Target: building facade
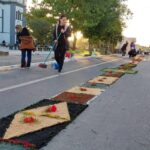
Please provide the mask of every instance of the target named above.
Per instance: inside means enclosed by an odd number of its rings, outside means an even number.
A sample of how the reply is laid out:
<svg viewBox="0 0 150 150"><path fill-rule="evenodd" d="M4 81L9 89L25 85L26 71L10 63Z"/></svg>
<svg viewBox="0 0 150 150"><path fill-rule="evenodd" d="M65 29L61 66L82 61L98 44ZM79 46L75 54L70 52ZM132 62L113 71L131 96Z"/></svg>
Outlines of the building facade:
<svg viewBox="0 0 150 150"><path fill-rule="evenodd" d="M25 19L23 15L26 9L26 0L0 0L0 43L1 45L2 41L5 41L7 45L14 45L16 42L16 37L15 26L19 24L20 25L25 26Z"/></svg>

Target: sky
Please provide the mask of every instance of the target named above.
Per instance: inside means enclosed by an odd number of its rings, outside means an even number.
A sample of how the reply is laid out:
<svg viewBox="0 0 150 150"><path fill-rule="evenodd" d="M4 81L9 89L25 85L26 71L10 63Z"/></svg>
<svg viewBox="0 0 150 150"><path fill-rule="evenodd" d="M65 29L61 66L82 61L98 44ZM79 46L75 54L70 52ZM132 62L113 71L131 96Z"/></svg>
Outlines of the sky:
<svg viewBox="0 0 150 150"><path fill-rule="evenodd" d="M128 6L131 10L133 14L133 15L132 19L127 21L127 27L124 31L123 34L128 37L136 37L137 39L137 44L139 44L145 46L149 46L150 44L150 21L149 17L150 13L150 0L128 0L127 5L128 3Z"/></svg>
<svg viewBox="0 0 150 150"><path fill-rule="evenodd" d="M124 36L129 37L135 37L137 40L137 44L139 44L145 46L150 46L150 18L149 20L150 12L150 0L129 0L126 2L131 11L132 11L133 15L132 19L131 19L126 22L127 24L127 28L124 29L123 34ZM28 7L31 4L32 0L27 0L28 2Z"/></svg>
<svg viewBox="0 0 150 150"><path fill-rule="evenodd" d="M32 2L32 0L27 0L27 6L29 6Z"/></svg>

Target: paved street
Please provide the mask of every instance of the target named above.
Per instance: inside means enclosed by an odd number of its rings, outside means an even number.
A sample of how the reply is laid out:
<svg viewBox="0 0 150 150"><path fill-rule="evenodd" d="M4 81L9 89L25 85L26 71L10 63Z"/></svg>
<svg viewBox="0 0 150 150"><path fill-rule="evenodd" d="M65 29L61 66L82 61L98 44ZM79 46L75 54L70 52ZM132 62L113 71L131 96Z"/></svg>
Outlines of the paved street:
<svg viewBox="0 0 150 150"><path fill-rule="evenodd" d="M150 24L147 18L150 11L150 1L146 0L139 1L129 0L112 0L108 1L100 0L79 1L65 0L0 0L0 150L150 150L150 41L149 37L150 33Z"/></svg>
<svg viewBox="0 0 150 150"><path fill-rule="evenodd" d="M105 62L99 59L91 58L87 58L89 59L82 59L77 61L73 61L66 63L65 64L63 72L59 74L54 70L49 67L48 69L43 69L36 67L32 67L32 68L28 70L20 69L15 69L10 71L0 72L0 99L1 103L0 107L0 116L2 117L7 115L19 109L23 108L36 102L44 98L49 98L67 89L85 82L90 79L96 76L100 73L100 69L108 67L117 65L118 63L122 63L122 61L118 62Z"/></svg>
<svg viewBox="0 0 150 150"><path fill-rule="evenodd" d="M148 81L150 80L149 71L150 73L149 64L149 58L148 60L143 62L136 68L140 72L136 75L126 75L109 88L101 95L94 100L87 109L71 124L51 141L46 147L42 148L44 150L94 150L147 150L149 147L149 142L150 138L149 134L150 128L150 121L149 117L150 109L149 101L150 97L149 93L150 85ZM120 59L111 62L111 60L103 61L102 59L92 58L86 58L77 60L65 63L63 71L60 75L50 67L47 69L42 69L37 67L33 67L29 70L23 69L15 69L8 71L0 72L0 117L6 116L14 112L37 102L42 99L49 98L74 86L79 85L96 76L99 75L101 69L106 68L115 67L127 61L127 59Z"/></svg>
<svg viewBox="0 0 150 150"><path fill-rule="evenodd" d="M0 56L0 67L3 66L16 65L20 64L21 58L20 54L21 55L20 51L19 50L17 53L18 54L13 54L13 53L8 56ZM46 55L44 55L48 53L41 54L43 53L38 52L40 53L37 52L35 53L33 53L32 60L33 63L40 62L41 62L45 59Z"/></svg>
<svg viewBox="0 0 150 150"><path fill-rule="evenodd" d="M80 115L76 121L60 134L56 137L53 140L44 150L50 150L48 149L57 150L118 150L148 150L150 145L150 112L150 93L149 95L150 83L149 84L150 77L149 73L150 71L149 62L143 62L136 68L140 72L136 75L126 75L122 77L119 81L112 86L92 103L91 103L89 108Z"/></svg>

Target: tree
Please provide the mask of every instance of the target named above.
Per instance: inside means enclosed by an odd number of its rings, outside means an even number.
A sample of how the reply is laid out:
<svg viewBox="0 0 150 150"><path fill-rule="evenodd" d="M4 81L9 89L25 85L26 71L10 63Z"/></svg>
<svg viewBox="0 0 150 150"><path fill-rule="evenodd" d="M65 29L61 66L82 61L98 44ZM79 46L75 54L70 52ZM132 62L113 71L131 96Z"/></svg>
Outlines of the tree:
<svg viewBox="0 0 150 150"><path fill-rule="evenodd" d="M34 26L32 24L34 19L36 20L35 22L37 22L39 18L40 19L39 24L44 20L47 27L48 26L53 25L57 18L62 14L67 14L69 18L71 24L73 28L73 32L75 33L79 30L83 32L85 37L89 38L89 41L90 45L93 43L99 42L99 40L104 41L102 42L114 44L121 38L121 34L124 24L124 17L128 16L130 13L126 6L123 2L123 0L43 0L43 1L40 5L40 10L39 8L35 9L35 8L31 10L30 15L29 13L30 17L29 25L33 30ZM51 14L49 18L45 16L49 15L47 14ZM49 33L52 29L49 27ZM36 30L37 33L40 30ZM74 42L74 48L76 44ZM75 38L74 37L76 43L76 36ZM38 26L37 23L36 24L37 27Z"/></svg>
<svg viewBox="0 0 150 150"><path fill-rule="evenodd" d="M89 42L92 43L94 41L98 43L100 42L98 41L103 41L107 46L111 47L112 52L113 51L116 44L116 43L122 39L122 31L124 26L125 28L124 18L130 16L131 14L130 10L128 10L126 5L121 1L117 0L111 0L113 1L109 1L109 2L105 8L103 12L104 12L103 16L99 19L99 23L96 25L92 27L88 27L83 30L85 36L89 38Z"/></svg>

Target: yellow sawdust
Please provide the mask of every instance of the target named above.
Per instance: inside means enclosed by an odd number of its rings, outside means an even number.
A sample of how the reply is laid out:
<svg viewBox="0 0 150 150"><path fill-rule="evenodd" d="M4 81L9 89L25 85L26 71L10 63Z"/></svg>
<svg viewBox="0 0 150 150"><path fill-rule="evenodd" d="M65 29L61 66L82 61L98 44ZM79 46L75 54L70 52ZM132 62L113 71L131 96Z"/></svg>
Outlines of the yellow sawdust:
<svg viewBox="0 0 150 150"><path fill-rule="evenodd" d="M118 78L116 77L109 77L103 76L99 76L89 81L91 84L92 82L99 83L109 85L113 84L114 82L118 80Z"/></svg>
<svg viewBox="0 0 150 150"><path fill-rule="evenodd" d="M80 87L77 86L72 88L66 91L68 92L75 93L79 93L93 95L99 95L100 94L105 90L94 88ZM86 89L86 91L80 90L82 89Z"/></svg>
<svg viewBox="0 0 150 150"><path fill-rule="evenodd" d="M57 104L56 103L57 111L53 113L48 113L44 112L51 106L38 107L40 108L33 109L26 111L27 115L29 113L30 115L28 116L31 116L36 117L37 121L38 122L28 124L23 122L24 114L23 112L19 112L19 113L15 115L14 119L10 125L10 126L7 130L3 138L5 139L9 139L13 137L17 137L28 133L33 133L31 132L37 131L44 128L52 126L68 121L70 121L70 116L68 110L67 103L65 102ZM49 116L47 117L42 115L46 115L49 114Z"/></svg>

